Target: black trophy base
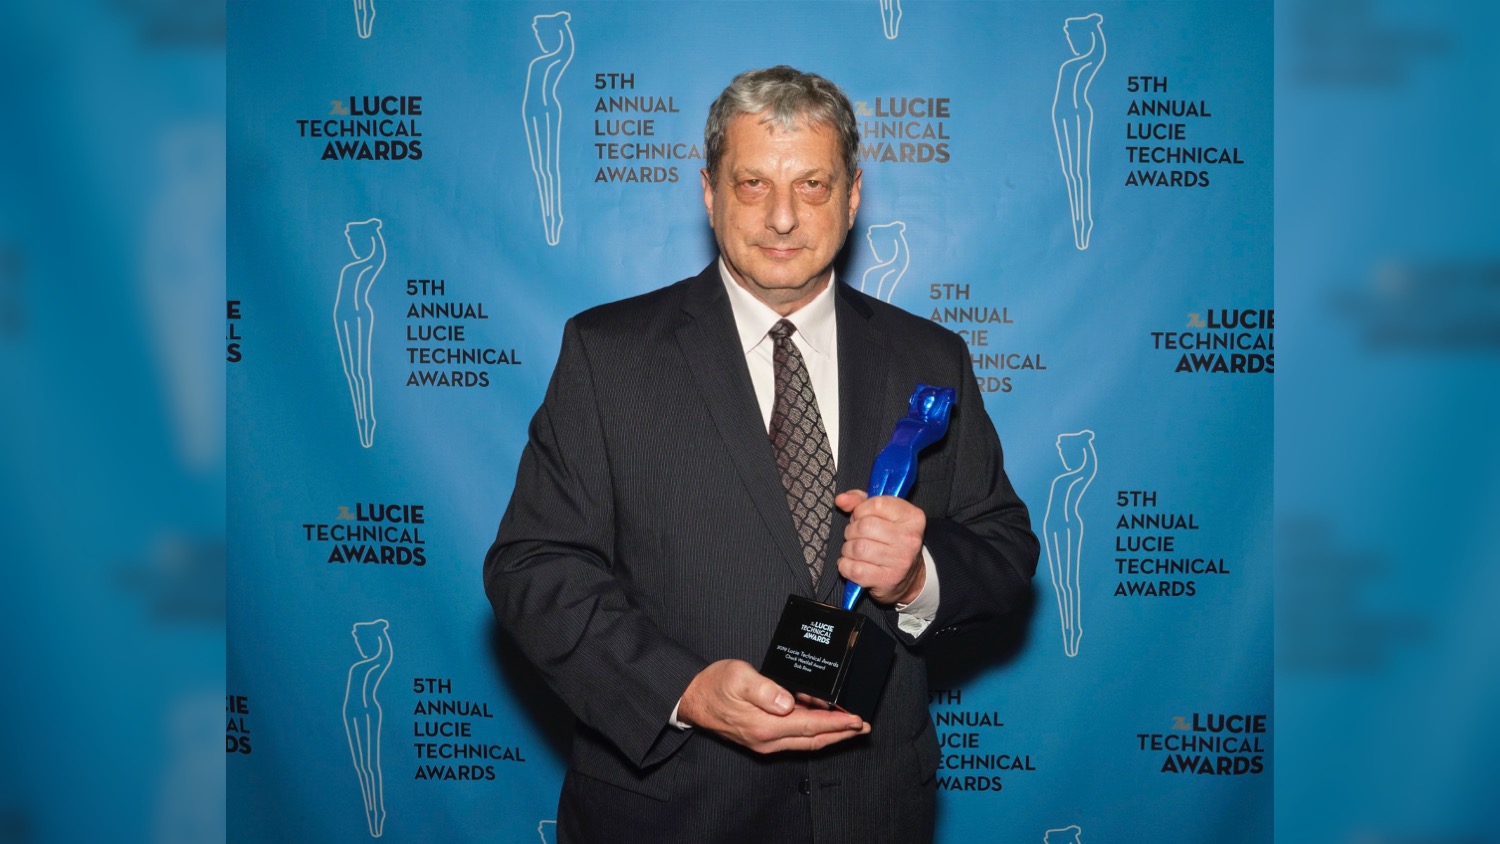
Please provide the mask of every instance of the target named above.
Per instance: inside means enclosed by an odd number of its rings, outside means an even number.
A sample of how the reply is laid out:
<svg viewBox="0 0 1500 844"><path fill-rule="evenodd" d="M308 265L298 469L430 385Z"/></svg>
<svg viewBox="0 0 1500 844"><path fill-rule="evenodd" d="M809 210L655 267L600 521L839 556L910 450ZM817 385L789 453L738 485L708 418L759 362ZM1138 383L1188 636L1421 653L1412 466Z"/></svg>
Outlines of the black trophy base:
<svg viewBox="0 0 1500 844"><path fill-rule="evenodd" d="M895 649L895 640L876 622L862 614L821 603L798 595L790 595L788 599L760 671L795 694L811 698L812 702L856 714L868 722L872 720L887 678Z"/></svg>

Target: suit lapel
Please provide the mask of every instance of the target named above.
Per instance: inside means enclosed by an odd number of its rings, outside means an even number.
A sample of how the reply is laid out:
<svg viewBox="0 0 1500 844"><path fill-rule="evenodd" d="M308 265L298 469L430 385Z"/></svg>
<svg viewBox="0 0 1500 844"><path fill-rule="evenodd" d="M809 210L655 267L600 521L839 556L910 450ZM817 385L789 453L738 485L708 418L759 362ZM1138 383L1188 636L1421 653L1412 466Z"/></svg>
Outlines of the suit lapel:
<svg viewBox="0 0 1500 844"><path fill-rule="evenodd" d="M779 555L802 585L801 591L810 595L812 585L778 471L739 341L731 308L715 263L686 285L683 303L684 318L675 335L688 368L723 442L724 448L775 544Z"/></svg>
<svg viewBox="0 0 1500 844"><path fill-rule="evenodd" d="M866 489L875 456L886 444L895 419L884 418L892 405L889 361L890 347L872 325L873 312L866 301L844 283L837 286L835 307L838 330L840 433L836 490ZM847 519L846 513L836 510L824 572L835 572ZM835 585L842 593L842 579L825 576L818 591L820 600L836 603Z"/></svg>

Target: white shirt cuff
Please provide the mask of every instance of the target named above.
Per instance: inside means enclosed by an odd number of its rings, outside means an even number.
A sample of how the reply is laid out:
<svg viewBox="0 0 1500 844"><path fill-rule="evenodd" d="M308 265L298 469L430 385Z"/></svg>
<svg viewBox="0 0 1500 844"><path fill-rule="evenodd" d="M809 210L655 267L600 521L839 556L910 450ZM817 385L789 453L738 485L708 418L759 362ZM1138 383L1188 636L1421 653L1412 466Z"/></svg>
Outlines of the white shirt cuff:
<svg viewBox="0 0 1500 844"><path fill-rule="evenodd" d="M929 551L924 544L921 550L925 573L924 587L911 602L906 604L896 604L895 608L898 613L898 628L915 637L920 635L935 619L939 605L940 591L936 568Z"/></svg>

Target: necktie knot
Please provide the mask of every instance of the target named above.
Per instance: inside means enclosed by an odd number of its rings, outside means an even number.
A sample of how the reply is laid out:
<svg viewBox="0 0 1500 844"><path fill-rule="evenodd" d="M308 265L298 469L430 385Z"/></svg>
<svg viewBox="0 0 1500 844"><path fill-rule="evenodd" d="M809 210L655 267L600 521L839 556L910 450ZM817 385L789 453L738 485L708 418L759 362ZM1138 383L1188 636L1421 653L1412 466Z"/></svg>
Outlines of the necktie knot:
<svg viewBox="0 0 1500 844"><path fill-rule="evenodd" d="M781 319L768 331L773 340L779 343L788 339L796 330L796 326L786 319Z"/></svg>

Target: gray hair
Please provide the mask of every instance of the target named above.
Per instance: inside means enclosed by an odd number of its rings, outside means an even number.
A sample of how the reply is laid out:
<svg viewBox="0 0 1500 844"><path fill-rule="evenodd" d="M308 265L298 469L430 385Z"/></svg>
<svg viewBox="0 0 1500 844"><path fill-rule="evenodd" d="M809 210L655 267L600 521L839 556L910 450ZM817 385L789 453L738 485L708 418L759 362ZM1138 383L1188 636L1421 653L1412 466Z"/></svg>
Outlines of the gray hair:
<svg viewBox="0 0 1500 844"><path fill-rule="evenodd" d="M736 76L710 107L705 129L706 168L712 182L716 182L724 153L725 137L730 120L742 114L763 114L762 123L773 123L788 131L803 123L828 127L835 132L844 158L846 191L851 190L854 175L859 168L859 129L851 103L840 88L823 77L782 65L771 68L747 71Z"/></svg>

